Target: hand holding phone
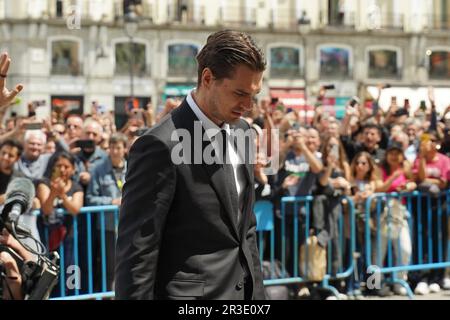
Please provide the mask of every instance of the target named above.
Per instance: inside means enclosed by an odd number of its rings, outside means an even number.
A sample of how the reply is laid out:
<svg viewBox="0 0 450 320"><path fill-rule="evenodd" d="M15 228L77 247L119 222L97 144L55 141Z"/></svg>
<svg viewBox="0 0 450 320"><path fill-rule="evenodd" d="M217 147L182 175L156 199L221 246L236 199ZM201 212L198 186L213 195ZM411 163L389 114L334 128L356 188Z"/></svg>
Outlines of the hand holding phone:
<svg viewBox="0 0 450 320"><path fill-rule="evenodd" d="M58 178L60 178L61 174L59 169L56 167L55 167L52 172L51 180L53 180L53 181L57 179Z"/></svg>
<svg viewBox="0 0 450 320"><path fill-rule="evenodd" d="M89 150L95 149L95 142L92 140L77 140L74 145L82 150L91 149Z"/></svg>
<svg viewBox="0 0 450 320"><path fill-rule="evenodd" d="M28 130L41 130L43 127L43 123L26 123L25 125L25 129Z"/></svg>

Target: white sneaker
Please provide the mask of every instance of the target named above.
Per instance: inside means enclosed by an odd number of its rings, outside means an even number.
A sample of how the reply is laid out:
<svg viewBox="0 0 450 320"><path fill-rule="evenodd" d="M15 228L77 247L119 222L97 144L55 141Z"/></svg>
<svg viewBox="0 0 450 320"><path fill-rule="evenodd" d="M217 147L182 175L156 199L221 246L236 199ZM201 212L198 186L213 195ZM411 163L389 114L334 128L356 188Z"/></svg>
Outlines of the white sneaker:
<svg viewBox="0 0 450 320"><path fill-rule="evenodd" d="M416 287L414 291L415 294L418 295L424 295L429 294L429 288L427 283L423 282L419 282Z"/></svg>
<svg viewBox="0 0 450 320"><path fill-rule="evenodd" d="M309 297L311 295L309 289L306 287L304 287L300 289L298 293L298 297L302 298Z"/></svg>
<svg viewBox="0 0 450 320"><path fill-rule="evenodd" d="M395 284L394 285L393 290L396 295L402 296L406 296L407 294L407 289L401 285L397 283Z"/></svg>
<svg viewBox="0 0 450 320"><path fill-rule="evenodd" d="M346 294L340 293L339 294L339 300L348 300L348 296Z"/></svg>
<svg viewBox="0 0 450 320"><path fill-rule="evenodd" d="M329 296L325 299L328 300L338 300L338 298L336 296L332 295L330 296Z"/></svg>
<svg viewBox="0 0 450 320"><path fill-rule="evenodd" d="M443 280L443 284L442 289L446 290L450 290L450 278L444 278Z"/></svg>
<svg viewBox="0 0 450 320"><path fill-rule="evenodd" d="M429 285L429 291L432 293L436 293L440 292L440 288L439 284L435 283L433 283Z"/></svg>

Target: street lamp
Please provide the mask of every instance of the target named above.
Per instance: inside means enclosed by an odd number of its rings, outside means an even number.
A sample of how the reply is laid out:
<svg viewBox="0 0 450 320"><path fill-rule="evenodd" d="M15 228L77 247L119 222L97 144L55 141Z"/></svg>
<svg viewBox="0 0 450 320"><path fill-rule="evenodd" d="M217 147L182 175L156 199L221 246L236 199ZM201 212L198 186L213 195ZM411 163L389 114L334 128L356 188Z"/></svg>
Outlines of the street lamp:
<svg viewBox="0 0 450 320"><path fill-rule="evenodd" d="M130 59L129 61L130 83L130 98L133 107L134 100L134 96L133 69L135 62L135 48L133 38L138 30L138 19L134 11L130 10L125 16L124 22L124 26L125 32L129 40Z"/></svg>

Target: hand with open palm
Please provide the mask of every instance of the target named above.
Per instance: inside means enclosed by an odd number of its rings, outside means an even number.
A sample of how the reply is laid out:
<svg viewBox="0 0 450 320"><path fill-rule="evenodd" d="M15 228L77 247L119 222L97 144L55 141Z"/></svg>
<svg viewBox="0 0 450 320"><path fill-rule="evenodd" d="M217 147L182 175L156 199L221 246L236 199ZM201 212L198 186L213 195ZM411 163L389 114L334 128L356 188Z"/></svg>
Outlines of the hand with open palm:
<svg viewBox="0 0 450 320"><path fill-rule="evenodd" d="M6 86L6 79L8 72L9 67L11 60L6 52L1 54L0 59L0 108L6 107L10 105L18 93L23 89L23 84L17 84L13 90L9 90Z"/></svg>

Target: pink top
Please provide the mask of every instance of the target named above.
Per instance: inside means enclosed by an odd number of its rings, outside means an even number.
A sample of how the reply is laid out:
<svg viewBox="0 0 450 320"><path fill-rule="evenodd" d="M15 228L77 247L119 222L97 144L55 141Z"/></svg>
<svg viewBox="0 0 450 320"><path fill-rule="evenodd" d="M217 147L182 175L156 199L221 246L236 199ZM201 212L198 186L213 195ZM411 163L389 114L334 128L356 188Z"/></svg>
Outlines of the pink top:
<svg viewBox="0 0 450 320"><path fill-rule="evenodd" d="M429 178L440 179L447 180L450 176L450 158L440 153L437 153L437 160L430 162L426 162L426 177ZM414 173L417 173L419 169L419 158L417 158L414 163L413 170Z"/></svg>
<svg viewBox="0 0 450 320"><path fill-rule="evenodd" d="M393 182L387 191L387 193L396 192L397 192L397 188L401 187L401 191L402 190L406 188L406 184L408 180L404 173L403 173L393 181ZM386 181L390 176L387 175L387 173L384 168L381 168L382 171L383 181ZM393 174L392 172L391 175Z"/></svg>

